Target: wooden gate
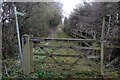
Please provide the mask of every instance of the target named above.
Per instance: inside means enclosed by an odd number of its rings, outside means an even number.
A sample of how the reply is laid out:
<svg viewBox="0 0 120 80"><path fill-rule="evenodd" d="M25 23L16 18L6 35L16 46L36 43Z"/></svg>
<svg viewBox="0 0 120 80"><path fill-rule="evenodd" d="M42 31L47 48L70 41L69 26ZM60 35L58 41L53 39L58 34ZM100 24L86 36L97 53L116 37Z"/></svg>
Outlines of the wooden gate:
<svg viewBox="0 0 120 80"><path fill-rule="evenodd" d="M39 66L39 70L44 70L61 71L73 71L77 72L86 71L81 68L85 68L85 66L89 66L91 70L86 70L89 71L102 71L103 73L103 56L100 57L101 54L103 54L103 47L99 47L101 46L98 44L102 44L103 41L92 39L80 39L62 38L43 38L35 37L27 35L23 35L22 40L23 57L22 62L23 73L26 75L27 75L31 72L35 70L33 69L38 69ZM60 52L56 50L61 50L63 49L70 49L71 51L71 52L63 54L63 52ZM36 52L34 48L39 48L40 51ZM89 47L84 45L84 43L91 45ZM69 58L69 60L63 61L66 59L64 58ZM95 44L96 42L98 45L97 47ZM53 44L51 46L51 43L55 43ZM85 51L80 51L83 50ZM98 69L100 70L96 70L97 69ZM60 58L61 56L61 60ZM72 60L73 58L73 62ZM102 62L101 60L102 58ZM38 59L39 58L41 59ZM98 59L95 59L96 58ZM54 66L55 65L57 66ZM50 67L51 66L53 67ZM84 67L81 67L82 66ZM81 69L83 70L80 70Z"/></svg>

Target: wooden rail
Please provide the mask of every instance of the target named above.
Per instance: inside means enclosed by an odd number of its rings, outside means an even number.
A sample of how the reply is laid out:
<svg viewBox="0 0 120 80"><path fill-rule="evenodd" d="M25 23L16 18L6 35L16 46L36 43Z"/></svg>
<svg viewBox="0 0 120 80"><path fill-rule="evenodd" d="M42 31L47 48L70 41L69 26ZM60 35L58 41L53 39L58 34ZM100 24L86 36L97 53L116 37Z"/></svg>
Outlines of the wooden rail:
<svg viewBox="0 0 120 80"><path fill-rule="evenodd" d="M90 50L95 49L96 50L100 50L100 47L94 47L96 48L90 47L82 47L70 46L54 46L42 45L34 45L34 47L36 47L40 48L38 47L43 48L59 48L72 49L86 49Z"/></svg>
<svg viewBox="0 0 120 80"><path fill-rule="evenodd" d="M34 37L29 40L35 42L46 41L79 41L86 42L90 42L93 41L91 42L98 41L100 40L88 39L78 39L66 38L44 38Z"/></svg>
<svg viewBox="0 0 120 80"><path fill-rule="evenodd" d="M96 33L84 30L80 30L82 29L78 30L80 29L73 29L70 31L70 35L72 33L78 33L76 35L83 37L85 36L80 36L84 34L83 33L87 35L89 37L85 37L88 38L90 37L91 38L95 37L94 36L95 33L96 35L97 40L98 39L100 39L101 35L102 34L97 34Z"/></svg>
<svg viewBox="0 0 120 80"><path fill-rule="evenodd" d="M80 57L82 55L68 55L56 54L51 54L51 56L60 57ZM48 54L44 53L34 53L34 55L45 56L50 56ZM92 56L89 55L84 57L88 58L99 58L99 56L93 56Z"/></svg>
<svg viewBox="0 0 120 80"><path fill-rule="evenodd" d="M46 68L42 68L38 66L34 66L35 68L35 70L48 71L52 71L58 73L69 72L73 73L74 71L74 73L78 72L79 71L78 70L63 69L61 69L63 70L57 69L51 68L53 69L49 68L51 69ZM80 71L79 72L83 73L87 73L85 72L89 73L93 73L98 72L94 70L88 71L79 70ZM82 65L81 64L81 66L82 66Z"/></svg>
<svg viewBox="0 0 120 80"><path fill-rule="evenodd" d="M56 62L45 62L39 61L35 61L33 62L38 63L45 64L43 63L48 64L49 64L62 65L72 65L72 63L58 62L60 63L56 64ZM78 63L73 66L95 66L95 64L78 64Z"/></svg>

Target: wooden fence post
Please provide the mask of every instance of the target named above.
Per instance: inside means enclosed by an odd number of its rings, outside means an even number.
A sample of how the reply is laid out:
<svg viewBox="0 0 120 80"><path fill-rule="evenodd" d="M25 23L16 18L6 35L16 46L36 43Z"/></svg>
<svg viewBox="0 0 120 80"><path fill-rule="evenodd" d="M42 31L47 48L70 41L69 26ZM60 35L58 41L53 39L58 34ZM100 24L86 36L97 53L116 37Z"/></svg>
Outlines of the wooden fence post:
<svg viewBox="0 0 120 80"><path fill-rule="evenodd" d="M105 17L103 17L103 21L101 34L101 42L102 40L101 45L101 63L100 61L101 66L99 67L101 67L100 71L103 76L104 72L104 41L103 43L104 37L104 32L105 28L104 30L105 26Z"/></svg>
<svg viewBox="0 0 120 80"><path fill-rule="evenodd" d="M30 40L30 37L32 36L27 35L23 35L22 38L22 48L23 52L22 63L23 74L25 75L29 75L30 72L32 72L33 68L32 69L33 65L33 44Z"/></svg>
<svg viewBox="0 0 120 80"><path fill-rule="evenodd" d="M30 68L31 72L35 71L33 69L33 61L34 63L33 58L34 57L33 50L33 41L30 41ZM30 35L30 38L34 37L32 36L34 35Z"/></svg>

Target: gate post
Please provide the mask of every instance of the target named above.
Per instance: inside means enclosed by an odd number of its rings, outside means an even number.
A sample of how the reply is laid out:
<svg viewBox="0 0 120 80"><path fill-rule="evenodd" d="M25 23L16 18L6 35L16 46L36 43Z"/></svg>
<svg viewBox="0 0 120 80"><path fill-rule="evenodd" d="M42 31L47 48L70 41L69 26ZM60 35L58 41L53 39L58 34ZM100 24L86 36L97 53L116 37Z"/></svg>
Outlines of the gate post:
<svg viewBox="0 0 120 80"><path fill-rule="evenodd" d="M33 44L31 40L30 42L30 37L32 36L30 36L26 34L27 35L23 35L22 38L22 48L23 52L22 63L23 74L25 75L29 75L29 73L31 73L33 69L32 66L33 68Z"/></svg>
<svg viewBox="0 0 120 80"><path fill-rule="evenodd" d="M28 40L30 41L30 68L31 72L35 71L33 69L33 63L34 65L33 61L34 63L33 58L34 57L33 50L33 41ZM33 38L33 35L30 35L30 38Z"/></svg>
<svg viewBox="0 0 120 80"><path fill-rule="evenodd" d="M101 34L101 41L102 39L101 46L101 60L100 65L101 63L101 67L100 71L103 76L104 72L104 44L103 39L104 41L104 37L105 33L104 35L105 25L105 17L103 17L102 29Z"/></svg>

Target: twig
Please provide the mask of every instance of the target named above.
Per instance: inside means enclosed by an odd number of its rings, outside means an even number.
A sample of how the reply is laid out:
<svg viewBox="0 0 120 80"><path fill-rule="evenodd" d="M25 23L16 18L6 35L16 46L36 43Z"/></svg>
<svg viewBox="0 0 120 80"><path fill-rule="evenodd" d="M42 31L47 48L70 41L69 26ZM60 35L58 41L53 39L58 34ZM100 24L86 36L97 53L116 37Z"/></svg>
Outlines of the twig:
<svg viewBox="0 0 120 80"><path fill-rule="evenodd" d="M8 77L9 77L8 71L6 65L5 66L5 70Z"/></svg>
<svg viewBox="0 0 120 80"><path fill-rule="evenodd" d="M116 62L116 61L120 58L118 57L116 58L106 65L105 67L107 67L111 65Z"/></svg>

